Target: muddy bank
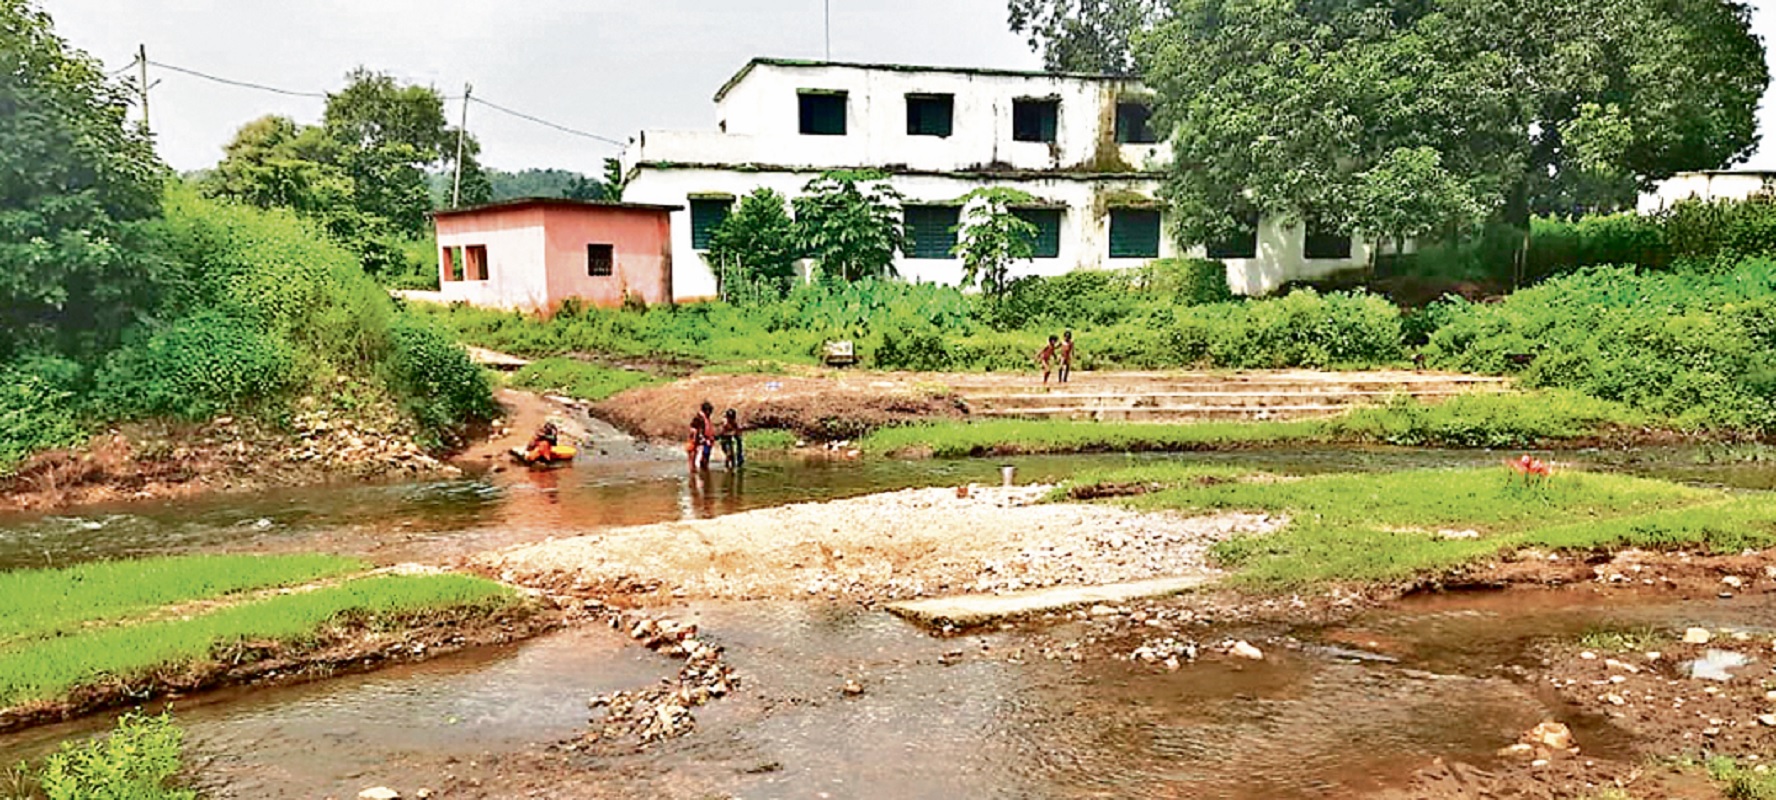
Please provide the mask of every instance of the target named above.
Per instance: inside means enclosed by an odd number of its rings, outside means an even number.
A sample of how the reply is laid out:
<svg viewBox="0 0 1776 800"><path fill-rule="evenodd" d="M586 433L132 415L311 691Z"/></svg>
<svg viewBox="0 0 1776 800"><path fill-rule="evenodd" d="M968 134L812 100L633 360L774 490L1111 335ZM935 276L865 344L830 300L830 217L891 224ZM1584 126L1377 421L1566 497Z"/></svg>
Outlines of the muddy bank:
<svg viewBox="0 0 1776 800"><path fill-rule="evenodd" d="M392 409L370 409L347 414L308 403L298 408L287 430L256 420L223 416L205 423L154 422L125 425L94 438L79 448L42 453L26 461L13 475L0 479L0 512L46 510L94 503L185 497L214 492L249 493L273 488L347 481L415 479L459 474L458 470L424 451L415 440L410 426Z"/></svg>
<svg viewBox="0 0 1776 800"><path fill-rule="evenodd" d="M468 566L504 580L541 588L646 595L660 602L684 597L742 599L828 597L871 602L946 593L1008 591L1064 585L1086 585L1216 571L1208 564L1207 547L1231 535L1273 531L1287 520L1262 514L1226 513L1202 516L1137 512L1115 507L1041 503L1050 486L1010 488L934 488L885 493L844 500L762 509L711 519L623 528L478 556Z"/></svg>
<svg viewBox="0 0 1776 800"><path fill-rule="evenodd" d="M73 689L67 698L0 709L0 733L75 719L92 713L226 687L294 684L377 669L391 664L422 661L471 648L515 642L560 627L565 615L526 602L496 611L458 609L414 615L395 625L373 625L351 618L325 628L307 642L244 641L213 653L211 659L191 664L165 668L130 682L114 679Z"/></svg>
<svg viewBox="0 0 1776 800"><path fill-rule="evenodd" d="M634 434L656 439L682 440L697 409L706 399L720 411L734 407L750 428L789 430L815 440L853 439L881 427L964 417L967 413L958 396L945 384L919 380L917 375L834 371L815 377L771 375L705 375L627 391L592 406L593 413Z"/></svg>

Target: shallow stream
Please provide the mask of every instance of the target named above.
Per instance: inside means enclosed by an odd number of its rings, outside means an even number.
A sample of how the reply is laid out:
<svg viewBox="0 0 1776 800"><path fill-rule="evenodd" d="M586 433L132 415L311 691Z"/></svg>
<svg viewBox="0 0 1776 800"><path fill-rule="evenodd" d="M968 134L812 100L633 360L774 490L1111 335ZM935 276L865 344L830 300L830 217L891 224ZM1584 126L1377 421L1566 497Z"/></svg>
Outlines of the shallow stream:
<svg viewBox="0 0 1776 800"><path fill-rule="evenodd" d="M1263 663L1207 658L1173 672L1102 657L1077 662L1039 658L1037 642L1083 635L1080 623L940 639L884 613L822 603L710 603L665 612L698 622L709 639L726 646L745 691L700 710L698 733L621 761L627 796L848 797L1142 797L1273 798L1349 796L1400 782L1434 756L1487 763L1493 751L1545 717L1565 719L1598 756L1630 744L1604 721L1573 714L1509 673L1536 642L1602 625L1776 627L1776 608L1759 599L1627 602L1578 590L1417 597L1336 628L1205 630L1204 639L1250 638L1268 653ZM551 472L421 484L343 487L0 519L0 566L12 567L161 552L318 550L362 554L377 561L438 561L492 547L579 534L598 527L718 515L751 508L916 486L997 481L1000 461L785 461L756 463L743 477L715 471L707 481L689 481L677 460L657 457ZM569 737L584 727L589 695L649 684L675 672L676 665L599 626L406 666L299 686L217 692L176 702L203 785L220 798L349 797L368 785L438 786L449 772ZM1314 449L1174 456L1295 472L1497 463L1500 453ZM1769 489L1776 465L1713 467L1687 450L1630 454L1557 454L1564 461L1719 485ZM0 737L0 764L40 754L58 741L104 727L107 717ZM1084 468L1123 466L1127 456L1012 458L1020 481L1051 480ZM836 687L854 677L868 689L860 698L842 699Z"/></svg>

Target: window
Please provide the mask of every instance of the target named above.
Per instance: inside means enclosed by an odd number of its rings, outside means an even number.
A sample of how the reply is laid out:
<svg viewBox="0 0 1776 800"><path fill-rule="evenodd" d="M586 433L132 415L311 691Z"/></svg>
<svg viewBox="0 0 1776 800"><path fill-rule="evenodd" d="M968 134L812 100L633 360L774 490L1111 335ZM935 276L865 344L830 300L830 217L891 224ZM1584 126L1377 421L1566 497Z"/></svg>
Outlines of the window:
<svg viewBox="0 0 1776 800"><path fill-rule="evenodd" d="M955 230L959 223L961 208L954 206L931 206L909 205L904 207L908 257L915 259L954 259L953 249L957 243L957 234Z"/></svg>
<svg viewBox="0 0 1776 800"><path fill-rule="evenodd" d="M1156 143L1158 139L1150 125L1152 114L1151 106L1144 102L1124 101L1116 105L1115 132L1115 140L1119 143L1148 144Z"/></svg>
<svg viewBox="0 0 1776 800"><path fill-rule="evenodd" d="M1059 101L1052 99L1019 99L1013 101L1013 137L1016 141L1052 143L1056 141L1058 122Z"/></svg>
<svg viewBox="0 0 1776 800"><path fill-rule="evenodd" d="M448 282L463 281L462 269L464 262L461 247L444 247L441 251L440 263L442 280Z"/></svg>
<svg viewBox="0 0 1776 800"><path fill-rule="evenodd" d="M463 247L465 258L464 274L467 281L488 281L488 269L487 250L485 246L477 245Z"/></svg>
<svg viewBox="0 0 1776 800"><path fill-rule="evenodd" d="M847 96L845 92L804 90L799 95L800 133L806 135L830 135L841 136L846 134Z"/></svg>
<svg viewBox="0 0 1776 800"><path fill-rule="evenodd" d="M1232 235L1221 240L1208 242L1205 249L1207 257L1213 259L1249 259L1257 257L1257 234L1258 216L1254 213L1246 215L1239 229Z"/></svg>
<svg viewBox="0 0 1776 800"><path fill-rule="evenodd" d="M614 246L609 244L587 244L588 262L587 274L592 277L605 277L612 276L614 272Z"/></svg>
<svg viewBox="0 0 1776 800"><path fill-rule="evenodd" d="M731 210L732 200L725 198L691 198L689 202L691 215L691 228L692 246L694 250L707 250L711 243L714 230L726 220Z"/></svg>
<svg viewBox="0 0 1776 800"><path fill-rule="evenodd" d="M1160 237L1160 211L1151 209L1119 208L1110 210L1109 257L1114 258L1154 258L1158 256Z"/></svg>
<svg viewBox="0 0 1776 800"><path fill-rule="evenodd" d="M906 98L907 116L907 135L912 136L924 136L947 137L951 135L953 130L953 117L954 95L908 94Z"/></svg>
<svg viewBox="0 0 1776 800"><path fill-rule="evenodd" d="M1035 226L1037 230L1033 243L1032 258L1059 258L1060 234L1062 214L1061 209L1035 208L1019 208L1012 210L1013 215Z"/></svg>
<svg viewBox="0 0 1776 800"><path fill-rule="evenodd" d="M1312 260L1345 260L1351 258L1352 244L1350 235L1326 230L1317 230L1310 224L1306 232L1304 249L1306 258Z"/></svg>

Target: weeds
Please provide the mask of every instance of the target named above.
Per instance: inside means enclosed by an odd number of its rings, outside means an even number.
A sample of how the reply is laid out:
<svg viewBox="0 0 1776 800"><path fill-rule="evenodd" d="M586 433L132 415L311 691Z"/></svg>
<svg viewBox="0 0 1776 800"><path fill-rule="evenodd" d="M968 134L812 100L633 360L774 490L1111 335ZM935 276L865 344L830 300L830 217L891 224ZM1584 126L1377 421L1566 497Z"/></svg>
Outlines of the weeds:
<svg viewBox="0 0 1776 800"><path fill-rule="evenodd" d="M1744 767L1735 760L1724 756L1718 756L1707 760L1706 765L1710 777L1723 784L1724 794L1730 800L1776 800L1776 773Z"/></svg>
<svg viewBox="0 0 1776 800"><path fill-rule="evenodd" d="M1577 642L1579 646L1588 650L1593 650L1619 653L1641 651L1657 647L1670 640L1670 635L1652 626L1640 626L1629 628L1603 627L1589 629L1580 636Z"/></svg>
<svg viewBox="0 0 1776 800"><path fill-rule="evenodd" d="M64 743L59 751L47 759L38 781L47 800L196 800L196 791L168 787L168 783L181 771L184 731L176 726L168 712L154 717L135 711L120 718L116 730L106 737L82 744Z"/></svg>
<svg viewBox="0 0 1776 800"><path fill-rule="evenodd" d="M600 401L628 389L653 383L656 379L643 372L614 368L566 357L552 357L533 362L514 373L511 379L512 385L533 390L563 394L578 399L593 402Z"/></svg>

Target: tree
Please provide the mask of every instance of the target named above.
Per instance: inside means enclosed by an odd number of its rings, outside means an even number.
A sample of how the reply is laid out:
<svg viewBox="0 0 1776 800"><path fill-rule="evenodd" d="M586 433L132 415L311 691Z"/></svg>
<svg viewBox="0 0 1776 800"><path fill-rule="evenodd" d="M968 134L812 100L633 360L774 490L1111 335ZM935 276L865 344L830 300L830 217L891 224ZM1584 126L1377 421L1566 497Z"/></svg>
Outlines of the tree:
<svg viewBox="0 0 1776 800"><path fill-rule="evenodd" d="M723 293L732 296L735 288L728 285L730 277L745 287L757 287L773 297L780 297L792 287L797 277L795 263L802 255L797 245L795 224L788 213L785 198L770 188L760 188L740 200L733 212L712 232L708 255L723 275Z"/></svg>
<svg viewBox="0 0 1776 800"><path fill-rule="evenodd" d="M1132 41L1135 34L1152 26L1163 14L1167 4L1162 0L1008 0L1009 26L1014 33L1025 34L1030 47L1043 55L1045 67L1051 70L1132 76L1136 70Z"/></svg>
<svg viewBox="0 0 1776 800"><path fill-rule="evenodd" d="M68 348L92 343L91 337L114 335L140 311L151 305L165 265L144 242L149 221L159 216L161 192L169 173L155 155L148 131L127 122L129 87L108 81L101 65L54 34L51 18L24 0L0 0L0 358L8 357L25 345L52 338Z"/></svg>
<svg viewBox="0 0 1776 800"><path fill-rule="evenodd" d="M1521 226L1533 212L1619 208L1633 201L1633 190L1681 170L1721 167L1745 156L1755 143L1755 105L1767 82L1761 44L1749 33L1747 6L1730 0L1582 0L1556 4L1523 0L1393 0L1389 2L1297 3L1280 0L1178 0L1167 18L1135 40L1145 79L1159 93L1158 121L1175 134L1175 163L1166 185L1180 238L1192 244L1232 233L1245 209L1351 230L1356 222L1348 210L1366 174L1401 149L1431 148L1442 169L1484 207Z"/></svg>
<svg viewBox="0 0 1776 800"><path fill-rule="evenodd" d="M905 234L900 211L901 194L888 185L884 173L868 170L855 171L829 171L806 184L803 195L793 199L799 249L817 262L822 279L855 282L863 278L893 275L894 255L905 247Z"/></svg>
<svg viewBox="0 0 1776 800"><path fill-rule="evenodd" d="M1377 242L1391 241L1397 254L1403 250L1405 241L1435 233L1446 233L1446 238L1481 221L1485 217L1487 205L1467 185L1442 168L1440 154L1428 147L1398 149L1384 156L1380 163L1356 177L1351 206L1351 224L1355 231ZM1371 249L1370 263L1373 269L1375 250Z"/></svg>
<svg viewBox="0 0 1776 800"><path fill-rule="evenodd" d="M1008 188L982 188L970 192L963 197L965 212L954 251L964 262L963 287L979 284L988 295L999 297L1009 285L1009 270L1012 263L1033 258L1035 238L1039 232L1036 226L1012 213L1010 205L1035 203L1035 198L1025 192Z"/></svg>

